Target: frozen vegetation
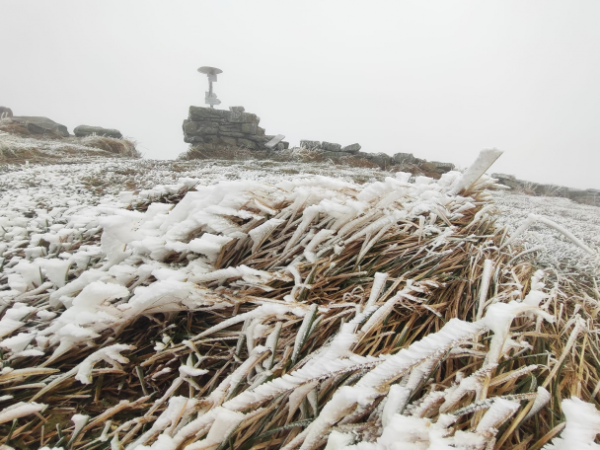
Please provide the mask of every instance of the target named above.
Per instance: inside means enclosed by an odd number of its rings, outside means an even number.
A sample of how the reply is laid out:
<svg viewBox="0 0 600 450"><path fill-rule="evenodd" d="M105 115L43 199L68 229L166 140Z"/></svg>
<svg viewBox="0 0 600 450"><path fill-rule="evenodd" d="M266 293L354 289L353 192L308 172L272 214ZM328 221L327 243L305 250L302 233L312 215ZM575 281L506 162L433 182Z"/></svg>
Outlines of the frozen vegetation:
<svg viewBox="0 0 600 450"><path fill-rule="evenodd" d="M345 449L349 450L444 449L593 449L600 425L598 408L600 341L597 337L599 209L564 200L527 197L500 191L492 179L476 171L447 173L437 180L405 174L321 164L268 162L162 161L81 158L67 164L6 166L0 174L0 343L0 443L12 448L143 449Z"/></svg>

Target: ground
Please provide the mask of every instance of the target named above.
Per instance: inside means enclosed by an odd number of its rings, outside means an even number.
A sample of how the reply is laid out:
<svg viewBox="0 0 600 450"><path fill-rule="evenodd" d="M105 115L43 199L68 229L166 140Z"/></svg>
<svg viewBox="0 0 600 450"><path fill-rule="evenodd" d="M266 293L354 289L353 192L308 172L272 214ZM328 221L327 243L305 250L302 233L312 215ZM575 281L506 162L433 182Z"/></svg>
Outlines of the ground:
<svg viewBox="0 0 600 450"><path fill-rule="evenodd" d="M44 148L58 159L0 166L0 387L0 443L21 449L43 447L161 449L231 448L250 449L391 449L403 442L410 448L540 448L553 438L556 450L577 425L586 429L569 443L586 446L598 431L599 349L596 322L600 208L575 204L565 199L531 197L507 192L485 176L473 190L452 194L462 174L450 173L437 180L368 168L353 168L327 163L256 161L158 161L112 157L102 150L71 157L75 150ZM531 213L546 217L575 235L570 239L549 225L537 222L511 243L510 238Z"/></svg>

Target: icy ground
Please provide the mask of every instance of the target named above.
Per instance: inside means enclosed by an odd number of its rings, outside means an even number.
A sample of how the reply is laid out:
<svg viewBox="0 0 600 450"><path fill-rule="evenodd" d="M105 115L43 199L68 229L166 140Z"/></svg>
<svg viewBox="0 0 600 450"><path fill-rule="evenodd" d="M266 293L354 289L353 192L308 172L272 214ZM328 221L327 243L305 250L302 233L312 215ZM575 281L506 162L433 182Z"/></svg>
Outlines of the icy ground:
<svg viewBox="0 0 600 450"><path fill-rule="evenodd" d="M221 267L222 250L242 237L257 249L278 226L297 224L281 246L284 255L295 245L305 248L299 258L312 263L325 251L340 255L352 241L367 236L357 260L394 224L404 220L418 239L431 235L429 254L452 239L455 228L452 224L483 204L469 223L475 223L488 213L515 231L535 213L547 221L534 223L520 234L525 253L544 252L544 261L568 270L597 270L599 208L571 204L568 200L523 197L503 192L494 193L497 204L489 203L485 192L472 198L454 195L464 176L454 171L435 181L421 176L409 183L410 175L385 173L377 170L342 168L329 164L283 163L259 161L236 162L119 160L5 167L0 176L0 346L10 360L47 356L44 366L49 367L67 353L102 338L104 332L145 314L190 310L212 311L232 306L230 299L217 288L208 290L202 283L232 279L231 286L268 290L273 279L296 283L285 297L265 303L249 312L248 338L249 358L227 380L228 400L211 415L200 415L172 435L164 420L185 415L187 422L195 411L196 399L173 397L159 419L127 448L148 449L142 443L161 432L152 448L173 448L200 432L206 421L214 422L206 439L187 448L206 448L226 440L217 431L236 427L245 416L241 413L256 399L267 400L289 388L289 383L305 384L334 362L374 364L373 358L349 354L356 323L366 335L384 319L400 296L371 311L378 294L371 295L364 313L357 309L355 323L349 323L321 356L281 380L254 386L236 396L232 395L247 369L270 351L275 355L279 332L262 324L266 316L291 314L302 320L291 357L295 362L317 311L317 304L305 305L296 298L305 285L294 263L281 270L260 270L242 264ZM513 317L528 311L553 319L538 307L544 297L541 270L532 279L530 293L523 302L494 303L472 323L453 319L439 332L413 344L412 349L384 358L355 385L342 387L305 431L303 448L316 448L323 433L353 405L369 406L376 399L391 373L398 373L402 367L419 367L431 355L443 355L460 340L471 341L485 329L495 333L486 361L493 367L499 362ZM48 405L34 402L65 378L73 376L80 384L91 384L93 366L102 360L117 368L128 360L121 353L133 350L129 344L117 343L101 347L68 372L27 388L39 390L28 402L16 402L0 412L0 423L44 410ZM389 411L382 410L385 431L378 442L391 450L406 428L416 427L396 411L410 390L397 385L391 393ZM483 448L483 438L520 407L518 403L499 399L489 410L474 432L468 435L479 447L466 443L456 448ZM417 420L421 431L442 442L450 422L440 421L430 428L428 419ZM191 358L180 366L175 383L183 383L208 372L195 366ZM211 328L210 333L246 319L238 314ZM417 386L432 368L429 364L408 379ZM0 377L16 377L22 374L8 365L0 371ZM73 415L74 427L84 426L89 417ZM415 287L410 284L397 295L409 298ZM210 229L191 241L199 225ZM479 186L492 187L494 181L484 177ZM314 220L325 228L307 231ZM167 340L155 345L156 352L164 351ZM0 401L20 400L11 394L0 397ZM265 346L255 345L255 339L266 338ZM548 391L538 391L541 398L549 399ZM216 389L214 396L225 395L225 389ZM411 443L422 437L404 436ZM303 216L292 222L301 207ZM160 398L153 408L163 407Z"/></svg>
<svg viewBox="0 0 600 450"><path fill-rule="evenodd" d="M87 207L102 205L119 208L128 208L131 203L161 201L195 185L211 185L234 180L251 180L272 183L307 176L328 176L359 184L382 180L391 174L374 169L341 167L325 163L288 163L264 161L173 161L133 160L99 158L91 162L72 161L68 164L17 166L0 166L0 255L7 264L17 248L30 247L27 236L45 229L60 236L66 236L67 231L62 229L74 214L78 214ZM528 196L504 191L492 191L499 210L489 210L492 215L499 211L498 224L507 226L512 233L533 213L546 217L569 230L592 249L600 249L600 208L576 203L564 198ZM544 261L549 264L575 270L598 270L597 261L586 252L572 243L562 234L543 224L534 224L521 237L525 248L541 252Z"/></svg>

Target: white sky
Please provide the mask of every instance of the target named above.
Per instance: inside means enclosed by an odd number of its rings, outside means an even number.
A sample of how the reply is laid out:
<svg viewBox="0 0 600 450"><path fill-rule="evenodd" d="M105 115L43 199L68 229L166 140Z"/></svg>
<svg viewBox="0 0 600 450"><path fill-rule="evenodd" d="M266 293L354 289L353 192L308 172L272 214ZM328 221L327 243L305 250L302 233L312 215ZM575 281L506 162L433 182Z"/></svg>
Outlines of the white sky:
<svg viewBox="0 0 600 450"><path fill-rule="evenodd" d="M519 178L583 188L600 188L600 0L498 0L292 1L82 0L0 0L0 105L11 107L16 115L44 115L72 129L81 123L116 128L139 141L146 158L171 159L187 149L180 127L190 105L203 105L207 79L195 70L205 64L225 70L214 87L224 108L238 104L259 115L268 134L285 134L293 146L302 138L348 144L359 142L367 152L411 152L417 157L468 166L481 148L495 147L506 151L491 171L516 174Z"/></svg>

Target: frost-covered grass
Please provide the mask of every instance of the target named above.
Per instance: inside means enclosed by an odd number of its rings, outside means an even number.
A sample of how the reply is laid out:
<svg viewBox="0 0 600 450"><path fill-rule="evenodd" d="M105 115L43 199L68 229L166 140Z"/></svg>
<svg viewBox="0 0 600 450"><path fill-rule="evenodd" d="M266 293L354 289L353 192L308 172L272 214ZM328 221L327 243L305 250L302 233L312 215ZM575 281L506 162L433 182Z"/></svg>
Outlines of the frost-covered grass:
<svg viewBox="0 0 600 450"><path fill-rule="evenodd" d="M455 194L466 183L458 172L446 174L439 181L366 169L343 169L334 165L256 162L101 160L58 165L9 167L0 177L0 286L0 344L3 368L0 374L0 443L16 448L239 449L410 449L541 448L553 439L553 448L591 448L600 424L596 408L600 389L600 341L597 334L596 240L577 226L561 222L593 252L581 250L555 230L544 232L547 251L532 249L528 232L515 241L495 226L498 219L516 229L531 211L526 200L498 194L500 212L488 190L494 182L485 177L468 191ZM570 220L592 226L595 208Z"/></svg>
<svg viewBox="0 0 600 450"><path fill-rule="evenodd" d="M0 129L0 165L9 165L35 163L51 164L67 162L89 162L95 158L100 159L120 157L131 158L139 158L140 154L137 150L133 141L96 136L76 137L71 136L66 138L56 137L51 138L44 135L33 135L25 137L5 132Z"/></svg>

